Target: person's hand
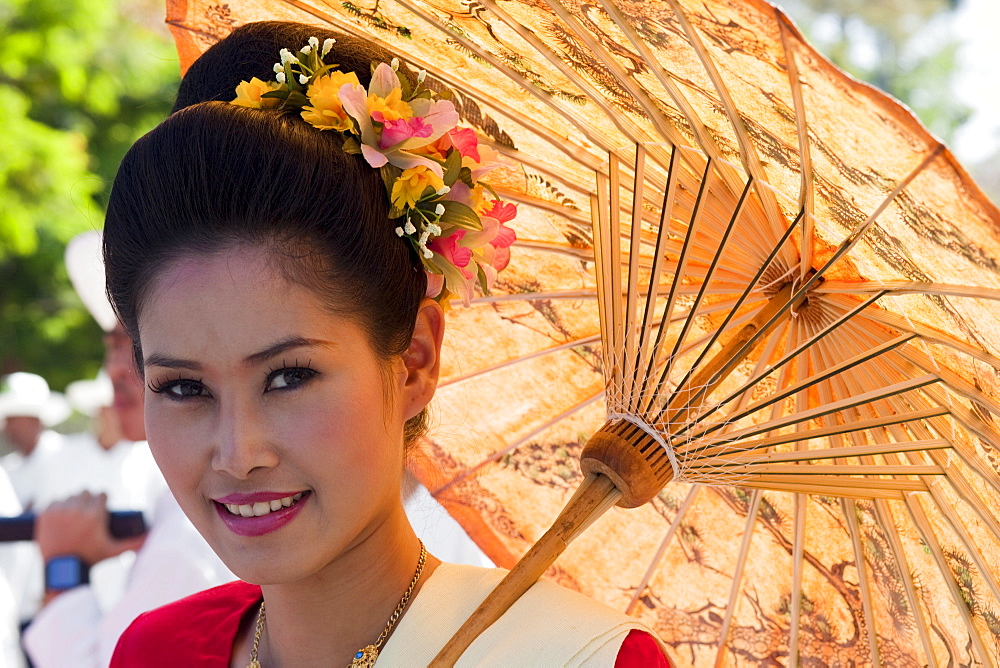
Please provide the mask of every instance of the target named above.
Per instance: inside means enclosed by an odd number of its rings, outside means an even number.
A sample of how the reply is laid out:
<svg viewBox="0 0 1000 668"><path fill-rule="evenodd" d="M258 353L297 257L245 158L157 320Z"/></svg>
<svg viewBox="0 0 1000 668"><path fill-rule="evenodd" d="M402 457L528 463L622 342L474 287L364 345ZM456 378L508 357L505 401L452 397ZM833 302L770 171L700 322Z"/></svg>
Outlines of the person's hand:
<svg viewBox="0 0 1000 668"><path fill-rule="evenodd" d="M117 540L111 536L108 526L109 519L106 494L94 495L88 492L84 492L52 504L37 516L35 526L35 539L46 562L55 556L70 555L78 556L89 566L128 550L140 549L146 535Z"/></svg>

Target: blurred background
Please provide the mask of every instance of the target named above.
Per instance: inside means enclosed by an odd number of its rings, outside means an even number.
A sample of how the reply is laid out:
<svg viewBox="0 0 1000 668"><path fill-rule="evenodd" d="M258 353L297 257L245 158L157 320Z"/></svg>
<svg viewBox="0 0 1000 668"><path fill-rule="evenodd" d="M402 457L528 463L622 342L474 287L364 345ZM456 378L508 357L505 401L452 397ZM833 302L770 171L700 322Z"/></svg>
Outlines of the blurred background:
<svg viewBox="0 0 1000 668"><path fill-rule="evenodd" d="M177 60L164 19L162 0L0 0L0 233L0 375L22 370L41 374L56 391L75 379L94 377L102 359L101 331L87 314L69 284L63 261L64 244L78 232L101 227L110 183L127 146L167 115L179 78ZM936 134L948 144L995 202L1000 199L1000 4L997 0L786 0L781 4L815 46L843 69L901 99Z"/></svg>

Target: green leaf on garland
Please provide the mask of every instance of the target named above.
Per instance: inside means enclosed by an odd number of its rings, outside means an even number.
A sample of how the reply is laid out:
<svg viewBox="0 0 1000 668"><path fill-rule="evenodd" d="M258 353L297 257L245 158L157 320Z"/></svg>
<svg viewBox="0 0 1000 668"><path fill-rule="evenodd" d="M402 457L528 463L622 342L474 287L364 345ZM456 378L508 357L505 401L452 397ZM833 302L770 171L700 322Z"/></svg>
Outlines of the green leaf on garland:
<svg viewBox="0 0 1000 668"><path fill-rule="evenodd" d="M360 144L355 137L345 137L343 144L343 150L347 153L353 155L357 155L362 153Z"/></svg>
<svg viewBox="0 0 1000 668"><path fill-rule="evenodd" d="M467 167L462 167L459 173L459 179L467 186L471 189L474 189L475 184L472 177L471 170Z"/></svg>
<svg viewBox="0 0 1000 668"><path fill-rule="evenodd" d="M380 168L380 173L387 193L391 196L393 186L399 178L402 170L388 162ZM392 217L399 217L397 216L389 216Z"/></svg>
<svg viewBox="0 0 1000 668"><path fill-rule="evenodd" d="M286 100L286 105L291 107L300 108L310 105L308 98L302 93L297 90L290 91Z"/></svg>
<svg viewBox="0 0 1000 668"><path fill-rule="evenodd" d="M444 184L450 188L459 179L462 169L462 157L458 150L452 149L449 153L444 163L443 176Z"/></svg>
<svg viewBox="0 0 1000 668"><path fill-rule="evenodd" d="M482 231L482 224L479 217L474 210L464 204L454 201L443 201L442 203L445 209L445 213L441 216L440 223L444 226L449 225L475 231Z"/></svg>
<svg viewBox="0 0 1000 668"><path fill-rule="evenodd" d="M491 186L487 182L480 181L479 184L492 195L494 200L501 200L501 198Z"/></svg>
<svg viewBox="0 0 1000 668"><path fill-rule="evenodd" d="M488 282L487 277L481 265L476 262L478 276L477 276L479 285L484 295L489 296L490 292L488 286Z"/></svg>

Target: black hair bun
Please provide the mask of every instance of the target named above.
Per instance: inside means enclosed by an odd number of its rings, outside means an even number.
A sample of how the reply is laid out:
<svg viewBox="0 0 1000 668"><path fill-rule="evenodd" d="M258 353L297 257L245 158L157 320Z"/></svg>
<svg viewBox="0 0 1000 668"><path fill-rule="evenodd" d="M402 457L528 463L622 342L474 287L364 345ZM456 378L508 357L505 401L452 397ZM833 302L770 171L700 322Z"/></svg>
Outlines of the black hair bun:
<svg viewBox="0 0 1000 668"><path fill-rule="evenodd" d="M306 45L310 37L317 37L321 42L328 38L336 39L336 44L325 60L329 63L336 63L342 71L354 71L365 88L370 84L372 62L389 62L393 57L391 53L364 40L319 27L290 22L268 21L247 24L236 28L229 36L212 46L192 64L181 82L176 100L171 113L198 103L213 101L231 101L240 82L255 77L266 81L274 78L273 65L280 60L279 53L284 47L294 52Z"/></svg>

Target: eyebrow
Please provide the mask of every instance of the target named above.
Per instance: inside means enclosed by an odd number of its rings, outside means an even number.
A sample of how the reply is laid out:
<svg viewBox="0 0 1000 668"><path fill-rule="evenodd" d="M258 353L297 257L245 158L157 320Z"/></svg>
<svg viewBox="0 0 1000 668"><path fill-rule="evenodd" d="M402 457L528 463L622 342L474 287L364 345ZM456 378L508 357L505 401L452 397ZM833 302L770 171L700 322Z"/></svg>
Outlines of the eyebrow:
<svg viewBox="0 0 1000 668"><path fill-rule="evenodd" d="M303 347L335 347L335 343L319 339L311 339L299 336L290 336L279 340L265 348L244 358L243 365L249 367L257 365L292 349ZM161 354L154 353L144 359L145 367L156 366L175 369L184 369L196 371L200 371L204 368L199 362L166 356Z"/></svg>

